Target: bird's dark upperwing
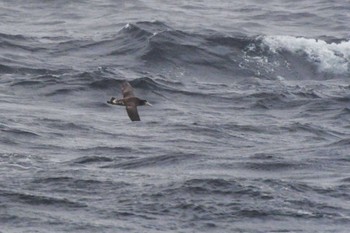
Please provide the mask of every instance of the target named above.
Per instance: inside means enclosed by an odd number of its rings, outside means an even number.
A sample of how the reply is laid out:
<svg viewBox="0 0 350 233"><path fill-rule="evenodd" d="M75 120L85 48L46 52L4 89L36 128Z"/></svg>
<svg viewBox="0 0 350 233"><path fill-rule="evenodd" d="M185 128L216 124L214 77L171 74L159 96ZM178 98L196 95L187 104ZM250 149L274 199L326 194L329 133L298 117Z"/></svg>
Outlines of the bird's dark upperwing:
<svg viewBox="0 0 350 233"><path fill-rule="evenodd" d="M132 121L140 121L140 119L137 109L136 105L127 105L126 108L127 113L129 117L131 120Z"/></svg>
<svg viewBox="0 0 350 233"><path fill-rule="evenodd" d="M133 97L134 95L132 86L126 81L124 82L123 82L121 87L122 89L123 97L125 98L129 97Z"/></svg>

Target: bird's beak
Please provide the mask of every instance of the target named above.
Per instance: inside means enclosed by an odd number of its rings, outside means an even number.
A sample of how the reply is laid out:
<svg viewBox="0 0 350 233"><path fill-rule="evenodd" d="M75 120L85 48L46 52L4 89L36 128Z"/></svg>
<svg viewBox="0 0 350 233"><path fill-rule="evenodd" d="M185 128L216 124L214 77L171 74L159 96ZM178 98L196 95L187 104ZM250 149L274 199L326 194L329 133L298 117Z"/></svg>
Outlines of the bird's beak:
<svg viewBox="0 0 350 233"><path fill-rule="evenodd" d="M148 102L144 103L149 106L151 106L153 105Z"/></svg>

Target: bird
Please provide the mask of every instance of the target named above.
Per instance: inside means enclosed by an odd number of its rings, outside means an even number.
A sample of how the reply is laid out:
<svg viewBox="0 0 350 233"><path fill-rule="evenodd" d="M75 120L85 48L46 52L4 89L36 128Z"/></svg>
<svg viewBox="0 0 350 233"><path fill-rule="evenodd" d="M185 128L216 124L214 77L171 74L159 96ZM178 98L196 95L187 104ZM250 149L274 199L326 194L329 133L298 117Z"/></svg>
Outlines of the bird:
<svg viewBox="0 0 350 233"><path fill-rule="evenodd" d="M114 97L110 97L112 98L106 103L113 105L118 105L125 106L126 108L127 113L131 121L139 121L141 120L137 110L137 106L141 106L146 105L152 106L147 100L136 97L135 96L133 91L133 87L131 86L129 82L125 81L121 84L122 95L123 93L123 97L122 99L118 99Z"/></svg>

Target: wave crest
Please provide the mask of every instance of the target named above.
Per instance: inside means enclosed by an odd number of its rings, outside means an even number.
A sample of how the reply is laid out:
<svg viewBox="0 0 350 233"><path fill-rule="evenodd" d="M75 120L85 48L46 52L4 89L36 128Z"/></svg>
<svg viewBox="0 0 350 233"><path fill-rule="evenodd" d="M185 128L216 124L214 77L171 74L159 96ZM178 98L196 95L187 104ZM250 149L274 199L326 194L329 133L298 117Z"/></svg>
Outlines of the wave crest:
<svg viewBox="0 0 350 233"><path fill-rule="evenodd" d="M332 73L337 74L341 74L348 73L350 70L349 63L350 65L350 41L342 41L338 43L334 42L329 43L324 40L320 39L312 39L300 37L286 36L265 36L262 40L263 44L267 46L272 53L276 53L286 51L299 55L306 55L308 60L309 61L317 65L319 69L319 71Z"/></svg>

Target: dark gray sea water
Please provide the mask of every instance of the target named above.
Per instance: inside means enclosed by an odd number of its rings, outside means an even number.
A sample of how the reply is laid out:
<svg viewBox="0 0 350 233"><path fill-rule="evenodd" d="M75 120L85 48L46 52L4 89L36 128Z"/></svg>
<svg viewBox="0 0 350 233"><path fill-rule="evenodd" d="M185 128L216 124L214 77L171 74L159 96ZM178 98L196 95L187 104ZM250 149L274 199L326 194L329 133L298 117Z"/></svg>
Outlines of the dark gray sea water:
<svg viewBox="0 0 350 233"><path fill-rule="evenodd" d="M55 232L301 232L350 232L350 2L346 0L267 1L257 0L236 1L220 0L183 1L137 0L122 1L106 0L27 0L1 0L0 7L0 233ZM152 103L153 107L138 107L142 122L131 122L123 107L107 105L106 101L112 96L121 97L120 85L125 79L134 86L136 94Z"/></svg>

